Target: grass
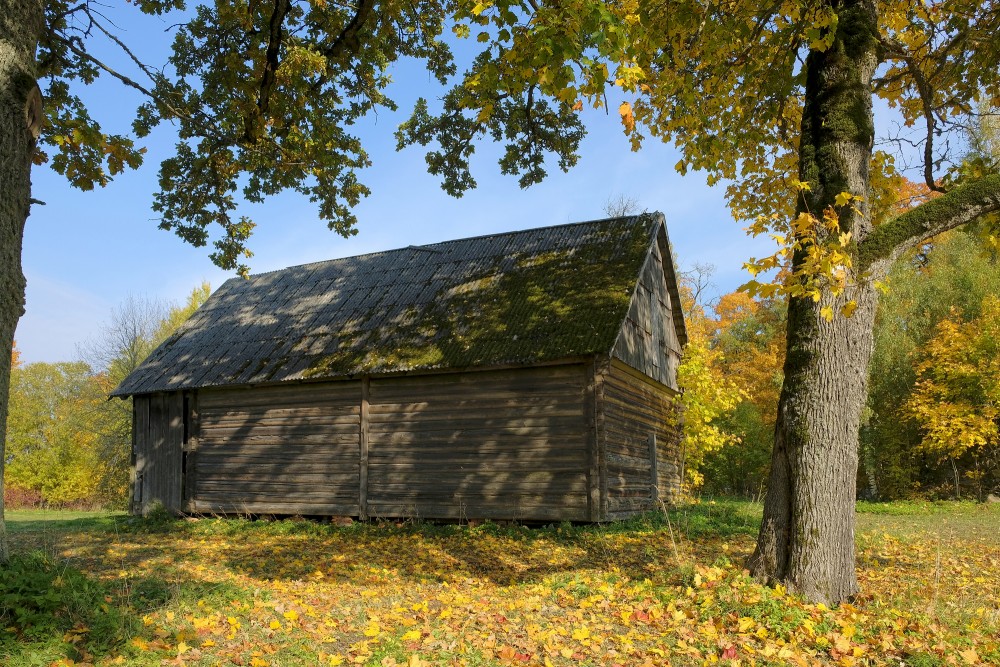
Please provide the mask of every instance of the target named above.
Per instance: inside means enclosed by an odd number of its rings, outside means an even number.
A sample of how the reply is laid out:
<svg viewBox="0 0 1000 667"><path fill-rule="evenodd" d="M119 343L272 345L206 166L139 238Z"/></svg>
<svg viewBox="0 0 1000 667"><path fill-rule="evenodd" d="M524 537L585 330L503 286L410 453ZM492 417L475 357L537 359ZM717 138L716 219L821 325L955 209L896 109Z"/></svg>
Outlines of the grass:
<svg viewBox="0 0 1000 667"><path fill-rule="evenodd" d="M965 504L863 504L858 507L858 570L862 593L855 602L832 611L749 581L740 567L753 546L761 505L717 499L605 526L432 525L419 523L334 525L308 521L172 520L143 521L120 514L9 512L7 517L15 559L0 577L0 665L16 667L82 664L295 666L300 665L465 665L493 667L512 665L697 665L716 662L745 665L890 665L1000 664L1000 507Z"/></svg>
<svg viewBox="0 0 1000 667"><path fill-rule="evenodd" d="M91 529L105 529L113 527L118 520L124 519L127 515L122 512L49 510L6 510L5 517L8 531L12 533L50 530L62 532L67 531Z"/></svg>

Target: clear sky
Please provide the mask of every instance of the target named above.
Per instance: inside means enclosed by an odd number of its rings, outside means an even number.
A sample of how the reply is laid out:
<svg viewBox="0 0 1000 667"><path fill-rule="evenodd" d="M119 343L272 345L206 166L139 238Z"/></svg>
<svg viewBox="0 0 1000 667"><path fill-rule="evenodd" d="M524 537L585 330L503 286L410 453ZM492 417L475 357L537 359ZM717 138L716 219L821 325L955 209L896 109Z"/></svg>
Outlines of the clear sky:
<svg viewBox="0 0 1000 667"><path fill-rule="evenodd" d="M701 262L715 265L715 293L729 292L749 278L740 268L748 256L768 253L769 241L748 239L726 210L722 186L708 188L702 174L678 175L673 168L680 156L672 149L651 139L639 153L631 153L616 113L588 112L589 136L583 141L581 162L566 175L553 166L545 183L522 191L514 178L500 175L496 163L499 147L481 144L474 165L479 188L456 200L442 191L437 180L427 174L420 146L396 152L393 133L420 94L433 99L442 92L419 66L409 62L394 70L393 95L401 107L398 113L381 112L360 130L374 165L361 175L373 194L357 208L359 234L347 240L328 230L306 198L290 193L242 210L259 224L250 245L256 255L249 261L253 272L410 245L605 217L604 208L610 198L622 196L634 199L641 209L664 212L678 263L682 269ZM114 308L129 294L179 302L204 279L215 288L232 275L217 269L208 258L209 248L193 248L169 232L159 230L151 205L160 160L171 154L174 138L170 126L162 127L142 143L148 150L143 168L120 176L106 188L91 192L78 192L45 166L33 170L33 196L47 204L33 207L24 238L24 270L28 281L26 313L18 325L16 340L25 362L77 359L77 345L96 335ZM100 81L82 94L106 131L124 132L140 99L112 81ZM168 43L158 19L134 20L135 7L123 6L111 11L127 40L142 43L149 60L162 62ZM619 101L608 98L614 110Z"/></svg>

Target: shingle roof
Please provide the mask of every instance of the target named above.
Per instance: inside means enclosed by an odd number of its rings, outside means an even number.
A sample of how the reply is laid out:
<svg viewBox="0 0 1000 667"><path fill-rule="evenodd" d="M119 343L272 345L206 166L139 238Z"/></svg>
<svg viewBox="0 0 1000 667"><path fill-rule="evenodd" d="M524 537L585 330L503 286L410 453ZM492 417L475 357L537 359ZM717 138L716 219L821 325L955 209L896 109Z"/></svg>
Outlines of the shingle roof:
<svg viewBox="0 0 1000 667"><path fill-rule="evenodd" d="M585 354L608 353L625 318L640 269L663 218L658 213L557 226L417 246L299 266L225 282L192 317L112 393L119 396L210 386L268 383L416 370L534 363Z"/></svg>

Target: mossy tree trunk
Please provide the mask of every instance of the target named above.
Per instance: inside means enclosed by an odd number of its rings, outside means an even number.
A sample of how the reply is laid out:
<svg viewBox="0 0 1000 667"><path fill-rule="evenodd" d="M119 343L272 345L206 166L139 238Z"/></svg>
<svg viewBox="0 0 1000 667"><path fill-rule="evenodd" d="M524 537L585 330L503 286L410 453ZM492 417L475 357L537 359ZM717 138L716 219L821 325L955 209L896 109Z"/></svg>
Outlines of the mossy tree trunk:
<svg viewBox="0 0 1000 667"><path fill-rule="evenodd" d="M799 152L799 179L810 184L798 208L820 217L842 191L864 198L855 210L846 207L840 210L840 232L851 232L854 241L851 286L838 296L826 290L819 300L796 298L789 299L787 350L768 490L756 549L747 566L759 580L783 584L813 601L836 605L857 593L854 546L856 482L860 420L865 403L877 301L876 281L884 277L893 260L928 237L1000 208L1000 177L989 177L962 187L875 228L869 215L870 167L874 133L872 109L872 79L880 61L877 10L873 0L846 0L834 3L840 22L831 49L811 52L806 61L806 89ZM857 306L852 318L839 315L841 306L852 300ZM833 307L834 317L828 321L820 315L825 306Z"/></svg>
<svg viewBox="0 0 1000 667"><path fill-rule="evenodd" d="M25 281L21 265L23 231L30 207L30 169L35 140L28 123L39 110L27 102L35 87L35 54L43 20L43 8L41 0L0 0L0 562L6 562L9 556L8 543L3 517L3 483L8 405L13 339L17 323L24 310Z"/></svg>

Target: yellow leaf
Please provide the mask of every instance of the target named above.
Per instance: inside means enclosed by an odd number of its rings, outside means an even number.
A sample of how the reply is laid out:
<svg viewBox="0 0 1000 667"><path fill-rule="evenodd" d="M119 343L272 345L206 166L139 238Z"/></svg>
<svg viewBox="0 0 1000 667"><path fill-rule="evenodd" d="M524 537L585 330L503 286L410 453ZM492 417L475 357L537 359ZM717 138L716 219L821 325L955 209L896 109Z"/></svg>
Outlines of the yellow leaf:
<svg viewBox="0 0 1000 667"><path fill-rule="evenodd" d="M191 647L182 641L178 644L177 648L177 652L178 656L188 651Z"/></svg>
<svg viewBox="0 0 1000 667"><path fill-rule="evenodd" d="M589 629L585 628L576 628L572 633L572 637L574 640L581 641L586 639L591 636Z"/></svg>
<svg viewBox="0 0 1000 667"><path fill-rule="evenodd" d="M852 300L842 306L841 311L842 315L849 318L853 315L857 307L856 301Z"/></svg>
<svg viewBox="0 0 1000 667"><path fill-rule="evenodd" d="M490 118L492 114L494 109L494 105L492 103L488 103L481 108L477 117L477 122L481 123L486 121Z"/></svg>
<svg viewBox="0 0 1000 667"><path fill-rule="evenodd" d="M842 192L835 196L835 207L841 207L845 205L853 199L855 198L851 193L847 192Z"/></svg>
<svg viewBox="0 0 1000 667"><path fill-rule="evenodd" d="M970 648L959 653L959 654L962 659L969 664L975 664L979 663L980 659L977 652L975 648Z"/></svg>
<svg viewBox="0 0 1000 667"><path fill-rule="evenodd" d="M364 631L364 635L368 637L374 637L378 635L381 631L379 625L376 623L371 623Z"/></svg>
<svg viewBox="0 0 1000 667"><path fill-rule="evenodd" d="M619 113L622 119L622 122L627 132L632 132L634 129L635 121L631 104L628 102L622 102L619 108Z"/></svg>
<svg viewBox="0 0 1000 667"><path fill-rule="evenodd" d="M280 622L276 620L272 620L269 625L270 629L275 630L279 630L282 626Z"/></svg>
<svg viewBox="0 0 1000 667"><path fill-rule="evenodd" d="M412 630L402 635L402 641L415 641L419 640L421 636L421 632L418 630Z"/></svg>

